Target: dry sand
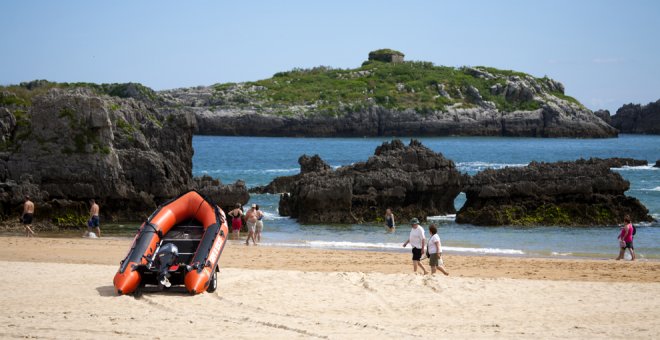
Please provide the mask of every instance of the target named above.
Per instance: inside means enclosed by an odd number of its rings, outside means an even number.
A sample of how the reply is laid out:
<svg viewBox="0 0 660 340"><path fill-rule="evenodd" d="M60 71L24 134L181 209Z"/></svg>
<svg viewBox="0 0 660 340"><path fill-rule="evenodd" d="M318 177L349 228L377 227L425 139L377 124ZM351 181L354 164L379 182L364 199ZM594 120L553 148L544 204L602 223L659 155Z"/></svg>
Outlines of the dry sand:
<svg viewBox="0 0 660 340"><path fill-rule="evenodd" d="M564 260L469 256L447 256L446 261L451 277L412 275L408 254L259 247L246 247L237 243L229 243L221 259L220 287L216 293L190 296L180 291L148 292L138 299L131 296L115 296L112 285L112 278L131 241L126 239L61 239L0 237L0 264L5 269L0 278L0 337L79 338L222 338L408 338L412 337L505 338L657 338L660 333L660 262L619 262L604 260Z"/></svg>

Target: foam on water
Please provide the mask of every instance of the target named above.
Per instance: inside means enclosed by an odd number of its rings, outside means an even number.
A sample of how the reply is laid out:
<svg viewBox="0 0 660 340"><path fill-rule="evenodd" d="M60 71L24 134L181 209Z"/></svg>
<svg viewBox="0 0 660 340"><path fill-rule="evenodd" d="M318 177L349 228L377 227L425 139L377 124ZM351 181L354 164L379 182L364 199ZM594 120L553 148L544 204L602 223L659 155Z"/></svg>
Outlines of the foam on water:
<svg viewBox="0 0 660 340"><path fill-rule="evenodd" d="M310 248L335 249L370 249L377 250L392 249L403 250L402 243L379 243L361 242L339 241L303 241L299 243L286 242L280 243L264 243L264 245L289 247ZM486 248L459 247L444 246L443 251L459 253L491 254L512 255L523 255L526 253L521 250L513 249Z"/></svg>
<svg viewBox="0 0 660 340"><path fill-rule="evenodd" d="M612 170L621 171L645 171L649 170L653 171L660 170L660 168L657 168L652 165L645 165L643 166L625 166L618 168L611 168Z"/></svg>
<svg viewBox="0 0 660 340"><path fill-rule="evenodd" d="M428 216L427 219L429 221L455 221L456 217L456 214L448 214L448 215Z"/></svg>
<svg viewBox="0 0 660 340"><path fill-rule="evenodd" d="M635 189L638 191L653 191L657 192L660 191L660 186L653 188L649 188Z"/></svg>

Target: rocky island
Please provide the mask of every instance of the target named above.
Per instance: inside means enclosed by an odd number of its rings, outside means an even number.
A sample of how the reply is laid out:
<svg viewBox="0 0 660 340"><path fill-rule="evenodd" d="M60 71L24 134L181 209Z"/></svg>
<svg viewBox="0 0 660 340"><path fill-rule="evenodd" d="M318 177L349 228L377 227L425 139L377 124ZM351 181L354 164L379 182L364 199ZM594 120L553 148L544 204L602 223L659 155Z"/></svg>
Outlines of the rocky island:
<svg viewBox="0 0 660 340"><path fill-rule="evenodd" d="M648 105L631 104L627 104L618 109L615 115L611 117L611 125L617 129L622 133L639 134L660 134L660 100L657 101L646 104Z"/></svg>
<svg viewBox="0 0 660 340"><path fill-rule="evenodd" d="M434 65L430 62L404 61L403 52L385 49L371 52L362 66L354 69L339 69L320 67L276 73L272 78L252 82L219 84L163 91L158 94L172 107L186 108L194 112L198 123L195 133L211 135L272 136L303 136L310 137L333 136L504 136L597 138L617 136L617 131L575 99L565 94L563 84L547 77L539 78L524 73L485 67L464 67L458 68Z"/></svg>
<svg viewBox="0 0 660 340"><path fill-rule="evenodd" d="M629 190L629 182L622 178L620 174L610 170L610 166L620 166L624 164L646 164L646 161L640 161L621 159L590 159L571 162L542 163L534 162L525 167L517 167L495 170L487 169L469 178L462 190L466 193L466 202L457 214L456 222L490 226L507 225L559 225L574 226L615 225L621 222L626 214L630 215L633 221L652 221L649 211L636 198L625 196L625 191Z"/></svg>
<svg viewBox="0 0 660 340"><path fill-rule="evenodd" d="M25 194L37 203L37 218L64 226L83 226L87 216L87 201L92 197L101 203L103 220L141 220L150 214L157 205L189 189L197 189L209 195L222 193L224 204L245 203L249 198L243 182L228 186L209 179L192 180L192 139L196 118L187 110L163 106L155 92L139 84L70 84L36 81L13 86L0 87L0 128L1 134L0 157L0 199L1 213L4 219L19 213Z"/></svg>
<svg viewBox="0 0 660 340"><path fill-rule="evenodd" d="M398 219L455 213L454 200L459 193L463 176L457 170L453 162L413 140L406 146L399 140L382 143L368 160L334 170L317 157L301 157L300 162L302 170L300 175L288 177L288 192L281 195L279 209L281 215L294 217L303 223L356 223L381 220L387 207L397 211Z"/></svg>

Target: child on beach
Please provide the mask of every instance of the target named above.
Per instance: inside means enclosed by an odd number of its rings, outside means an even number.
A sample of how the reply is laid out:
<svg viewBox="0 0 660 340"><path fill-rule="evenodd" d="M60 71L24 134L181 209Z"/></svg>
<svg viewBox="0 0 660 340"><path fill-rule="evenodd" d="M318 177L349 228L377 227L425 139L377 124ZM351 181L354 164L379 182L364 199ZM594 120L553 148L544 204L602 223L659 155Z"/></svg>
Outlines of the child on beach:
<svg viewBox="0 0 660 340"><path fill-rule="evenodd" d="M431 270L431 274L435 274L436 269L440 271L445 275L449 275L449 274L444 267L444 264L442 258L442 251L440 238L437 232L437 226L434 224L430 224L429 231L432 236L429 240L428 246L428 250Z"/></svg>
<svg viewBox="0 0 660 340"><path fill-rule="evenodd" d="M624 225L621 229L618 239L620 244L620 251L619 256L615 259L620 260L624 258L625 250L628 249L631 255L631 261L635 261L635 255L633 243L633 227L631 221L630 215L625 215L624 220Z"/></svg>

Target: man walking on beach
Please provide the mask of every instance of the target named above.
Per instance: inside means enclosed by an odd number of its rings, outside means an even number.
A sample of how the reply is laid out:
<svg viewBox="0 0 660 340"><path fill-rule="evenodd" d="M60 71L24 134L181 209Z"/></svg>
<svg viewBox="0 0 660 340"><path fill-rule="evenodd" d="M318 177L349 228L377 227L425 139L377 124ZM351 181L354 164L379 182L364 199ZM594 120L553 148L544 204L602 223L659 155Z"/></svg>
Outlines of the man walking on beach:
<svg viewBox="0 0 660 340"><path fill-rule="evenodd" d="M25 230L26 234L26 237L33 237L35 234L31 227L35 207L33 202L31 201L29 196L26 196L25 199L23 212L21 220L24 225Z"/></svg>
<svg viewBox="0 0 660 340"><path fill-rule="evenodd" d="M411 225L411 229L409 239L404 242L403 246L404 248L410 243L412 247L412 254L413 268L416 274L417 270L418 265L422 270L423 274L427 274L427 272L423 265L420 262L422 254L424 251L425 241L425 237L423 228L419 225L419 221L416 217L410 220Z"/></svg>
<svg viewBox="0 0 660 340"><path fill-rule="evenodd" d="M246 245L249 245L249 241L252 237L253 244L256 245L255 235L256 231L256 224L258 220L258 214L256 208L256 204L252 204L251 208L245 213L248 231L248 235L246 241Z"/></svg>
<svg viewBox="0 0 660 340"><path fill-rule="evenodd" d="M100 226L99 210L99 206L94 199L90 199L90 205L91 203L90 212L90 218L88 222L88 229L84 236L89 236L92 229L96 232L96 237L101 237Z"/></svg>

